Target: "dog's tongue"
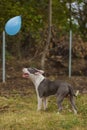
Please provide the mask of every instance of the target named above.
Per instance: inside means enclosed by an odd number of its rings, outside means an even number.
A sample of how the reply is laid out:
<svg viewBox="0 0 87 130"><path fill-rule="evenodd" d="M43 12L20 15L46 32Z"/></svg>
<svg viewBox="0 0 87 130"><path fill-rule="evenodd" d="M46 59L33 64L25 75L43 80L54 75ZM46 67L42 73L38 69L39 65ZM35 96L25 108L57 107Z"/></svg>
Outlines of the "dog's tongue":
<svg viewBox="0 0 87 130"><path fill-rule="evenodd" d="M26 73L25 73L21 76L24 78L28 78L30 76Z"/></svg>

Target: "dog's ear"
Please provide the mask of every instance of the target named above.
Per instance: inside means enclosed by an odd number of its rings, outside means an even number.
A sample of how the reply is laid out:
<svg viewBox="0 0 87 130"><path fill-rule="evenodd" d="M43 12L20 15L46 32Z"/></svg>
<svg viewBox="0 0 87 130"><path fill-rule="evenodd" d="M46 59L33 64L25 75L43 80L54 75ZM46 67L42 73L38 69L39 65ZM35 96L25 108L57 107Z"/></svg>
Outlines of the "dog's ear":
<svg viewBox="0 0 87 130"><path fill-rule="evenodd" d="M40 74L40 72L36 72L33 74L38 75Z"/></svg>
<svg viewBox="0 0 87 130"><path fill-rule="evenodd" d="M37 70L39 71L35 72L35 75L44 74L44 71L42 70Z"/></svg>
<svg viewBox="0 0 87 130"><path fill-rule="evenodd" d="M43 70L39 70L39 73L44 74L44 71Z"/></svg>
<svg viewBox="0 0 87 130"><path fill-rule="evenodd" d="M43 74L45 73L43 72L45 71L34 68L37 72L34 73L40 72L38 73Z"/></svg>

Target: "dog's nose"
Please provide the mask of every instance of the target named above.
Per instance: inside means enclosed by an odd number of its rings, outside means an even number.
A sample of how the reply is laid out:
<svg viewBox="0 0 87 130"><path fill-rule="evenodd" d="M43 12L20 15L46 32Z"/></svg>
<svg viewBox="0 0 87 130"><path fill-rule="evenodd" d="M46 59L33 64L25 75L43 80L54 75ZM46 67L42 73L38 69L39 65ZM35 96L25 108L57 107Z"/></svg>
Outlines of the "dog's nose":
<svg viewBox="0 0 87 130"><path fill-rule="evenodd" d="M23 72L25 68L23 68L22 70Z"/></svg>

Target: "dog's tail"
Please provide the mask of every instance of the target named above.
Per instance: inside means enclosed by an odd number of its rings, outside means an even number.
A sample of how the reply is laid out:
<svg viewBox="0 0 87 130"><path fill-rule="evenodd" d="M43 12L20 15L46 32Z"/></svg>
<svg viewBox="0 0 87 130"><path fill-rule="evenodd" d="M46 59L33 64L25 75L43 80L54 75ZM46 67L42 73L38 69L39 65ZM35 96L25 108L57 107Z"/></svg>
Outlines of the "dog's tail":
<svg viewBox="0 0 87 130"><path fill-rule="evenodd" d="M69 86L69 92L71 96L73 96L77 97L79 93L79 90L76 91L76 94L72 86L70 84Z"/></svg>
<svg viewBox="0 0 87 130"><path fill-rule="evenodd" d="M79 94L79 90L77 90L75 94L76 98Z"/></svg>

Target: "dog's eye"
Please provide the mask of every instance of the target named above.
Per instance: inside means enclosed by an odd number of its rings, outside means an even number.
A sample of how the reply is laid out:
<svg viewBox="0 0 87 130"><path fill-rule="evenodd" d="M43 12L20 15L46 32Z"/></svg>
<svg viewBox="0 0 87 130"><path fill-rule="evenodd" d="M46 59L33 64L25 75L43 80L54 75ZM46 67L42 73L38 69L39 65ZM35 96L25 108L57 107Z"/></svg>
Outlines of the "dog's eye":
<svg viewBox="0 0 87 130"><path fill-rule="evenodd" d="M36 69L32 68L28 68L28 71L33 74L34 74L38 71Z"/></svg>

